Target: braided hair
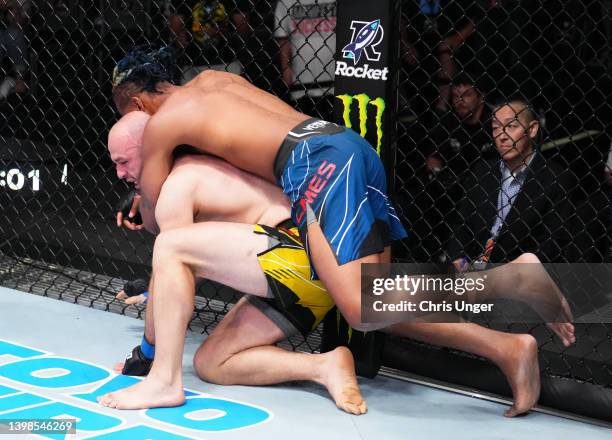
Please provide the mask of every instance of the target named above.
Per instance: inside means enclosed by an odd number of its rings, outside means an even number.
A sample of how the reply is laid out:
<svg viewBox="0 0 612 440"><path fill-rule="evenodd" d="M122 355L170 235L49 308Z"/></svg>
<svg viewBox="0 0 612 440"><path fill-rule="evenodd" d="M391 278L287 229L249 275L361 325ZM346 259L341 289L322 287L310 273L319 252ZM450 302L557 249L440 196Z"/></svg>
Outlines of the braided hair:
<svg viewBox="0 0 612 440"><path fill-rule="evenodd" d="M176 65L173 49L168 45L154 50L151 46L145 45L140 45L133 48L119 61L114 69L112 81L115 88L126 82L131 82L140 83L144 91L156 92L156 84L161 81L165 81L175 83L174 76Z"/></svg>
<svg viewBox="0 0 612 440"><path fill-rule="evenodd" d="M112 89L113 99L119 109L129 103L131 97L141 92L159 93L156 87L159 82L168 82L172 84L177 84L175 75L176 65L175 56L172 47L166 46L159 48L154 48L148 45L140 45L132 48L117 64L113 71L112 79L113 91Z"/></svg>

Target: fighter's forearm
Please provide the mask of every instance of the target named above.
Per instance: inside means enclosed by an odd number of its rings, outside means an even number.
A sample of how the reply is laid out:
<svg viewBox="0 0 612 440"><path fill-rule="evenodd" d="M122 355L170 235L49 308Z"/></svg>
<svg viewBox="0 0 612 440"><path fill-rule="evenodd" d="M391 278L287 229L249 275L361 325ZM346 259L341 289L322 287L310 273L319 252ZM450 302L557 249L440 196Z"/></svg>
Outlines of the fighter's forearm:
<svg viewBox="0 0 612 440"><path fill-rule="evenodd" d="M143 222L145 229L149 232L153 234L159 234L160 230L155 218L154 208L152 208L150 202L149 204L143 196L140 207L140 212Z"/></svg>
<svg viewBox="0 0 612 440"><path fill-rule="evenodd" d="M170 172L173 163L171 152L167 154L160 154L158 150L153 150L154 154L147 156L147 151L145 151L145 158L141 174L141 178L139 184L139 189L141 197L141 205L144 210L150 210L150 215L154 216L154 211L163 185Z"/></svg>

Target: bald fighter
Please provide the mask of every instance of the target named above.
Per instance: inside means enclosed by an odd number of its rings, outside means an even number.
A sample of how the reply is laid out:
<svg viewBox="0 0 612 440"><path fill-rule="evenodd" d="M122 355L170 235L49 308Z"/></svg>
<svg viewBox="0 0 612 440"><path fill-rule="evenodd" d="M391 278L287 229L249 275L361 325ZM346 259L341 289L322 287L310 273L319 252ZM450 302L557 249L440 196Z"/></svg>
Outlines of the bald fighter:
<svg viewBox="0 0 612 440"><path fill-rule="evenodd" d="M308 334L333 306L333 302L319 281L310 280L309 265L296 228L288 220L290 212L286 199L278 188L219 159L203 155L181 157L176 162L162 190L155 214L161 232L154 243L153 272L148 302L144 344L152 356L150 348L155 340L162 340L167 327L179 327L180 342L174 345L172 354L165 352L161 344L154 348L156 361L148 381L155 377L156 365L172 357L173 387L159 388L145 403L121 399L121 392L108 394L99 399L103 405L122 409L179 405L184 402L181 359L186 325L192 314L194 303L194 276L213 280L250 294L239 301L197 351L194 358L194 369L203 380L223 384L265 385L295 380L310 380L324 385L341 409L354 414L364 414L366 406L358 387L351 353L345 346L324 354L293 353L274 346L278 342L297 333ZM138 185L144 127L150 116L140 112L132 112L116 124L109 134L109 149L112 160L116 163L118 177Z"/></svg>

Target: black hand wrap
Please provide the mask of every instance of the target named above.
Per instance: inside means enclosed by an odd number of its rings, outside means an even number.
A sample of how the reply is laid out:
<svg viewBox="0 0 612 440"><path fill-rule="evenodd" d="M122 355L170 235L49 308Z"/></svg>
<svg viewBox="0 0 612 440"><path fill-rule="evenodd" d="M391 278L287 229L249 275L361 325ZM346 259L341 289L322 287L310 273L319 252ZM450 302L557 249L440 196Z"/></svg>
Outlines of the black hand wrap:
<svg viewBox="0 0 612 440"><path fill-rule="evenodd" d="M128 297L136 296L142 294L148 290L148 284L146 280L140 279L135 280L126 282L123 288L123 290Z"/></svg>
<svg viewBox="0 0 612 440"><path fill-rule="evenodd" d="M143 224L143 221L139 211L133 218L128 217L135 197L138 193L135 189L131 189L128 193L121 198L118 203L116 208L116 212L120 212L123 214L124 220L128 220L133 223L137 225Z"/></svg>
<svg viewBox="0 0 612 440"><path fill-rule="evenodd" d="M139 345L133 349L131 354L126 358L122 372L123 375L136 376L146 376L149 372L151 368L153 361L152 359L147 359L144 355Z"/></svg>

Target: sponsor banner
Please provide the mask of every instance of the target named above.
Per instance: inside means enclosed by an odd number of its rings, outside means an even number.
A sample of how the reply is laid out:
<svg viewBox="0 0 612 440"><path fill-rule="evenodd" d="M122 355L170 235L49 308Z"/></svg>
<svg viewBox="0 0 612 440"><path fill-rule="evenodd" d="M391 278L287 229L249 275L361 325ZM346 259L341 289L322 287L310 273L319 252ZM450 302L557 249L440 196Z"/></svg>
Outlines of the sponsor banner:
<svg viewBox="0 0 612 440"><path fill-rule="evenodd" d="M352 129L368 140L382 158L389 173L393 168L393 148L395 137L395 114L397 85L398 21L399 14L395 10L399 3L395 0L382 0L375 2L367 0L339 0L337 9L335 75L334 86L336 98L335 103L335 121Z"/></svg>

